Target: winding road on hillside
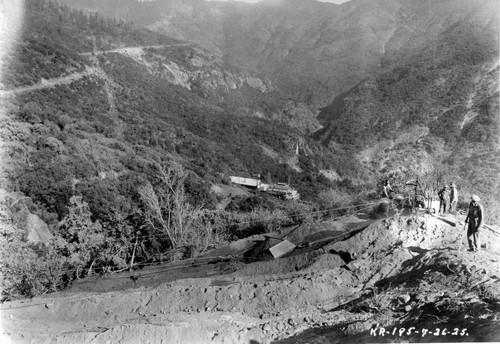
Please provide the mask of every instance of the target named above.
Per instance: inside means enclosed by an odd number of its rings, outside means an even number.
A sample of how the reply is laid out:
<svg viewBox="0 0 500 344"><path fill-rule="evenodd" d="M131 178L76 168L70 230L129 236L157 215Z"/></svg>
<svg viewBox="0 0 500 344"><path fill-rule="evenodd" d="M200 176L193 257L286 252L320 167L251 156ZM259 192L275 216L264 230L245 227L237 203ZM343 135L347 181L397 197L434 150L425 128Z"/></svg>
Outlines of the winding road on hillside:
<svg viewBox="0 0 500 344"><path fill-rule="evenodd" d="M145 49L158 49L168 47L188 46L192 46L192 44L191 43L176 43L178 44L158 45L135 46L133 47L125 47L107 50L103 50L90 52L80 53L79 55L83 56L102 55L100 54L112 53L133 54L137 52L141 51Z"/></svg>
<svg viewBox="0 0 500 344"><path fill-rule="evenodd" d="M90 67L86 67L85 71L81 72L73 73L66 76L48 79L49 80L43 79L34 85L24 86L8 90L0 90L0 96L6 96L13 95L25 92L35 91L41 89L52 88L59 85L67 85L86 76L100 74L104 71L98 71L97 68Z"/></svg>
<svg viewBox="0 0 500 344"><path fill-rule="evenodd" d="M35 84L27 86L23 86L12 89L0 89L0 97L18 94L20 93L34 91L42 89L51 88L61 85L68 85L75 81L91 75L97 76L103 79L108 83L111 81L105 72L99 67L92 67L86 66L84 72L78 72L56 78L44 79ZM190 46L193 44L187 43L177 43L179 44L159 45L151 45L141 46L125 47L114 49L97 51L91 52L81 53L78 55L92 57L92 56L109 53L118 53L135 57L141 55L144 49L157 49L166 47L181 46Z"/></svg>

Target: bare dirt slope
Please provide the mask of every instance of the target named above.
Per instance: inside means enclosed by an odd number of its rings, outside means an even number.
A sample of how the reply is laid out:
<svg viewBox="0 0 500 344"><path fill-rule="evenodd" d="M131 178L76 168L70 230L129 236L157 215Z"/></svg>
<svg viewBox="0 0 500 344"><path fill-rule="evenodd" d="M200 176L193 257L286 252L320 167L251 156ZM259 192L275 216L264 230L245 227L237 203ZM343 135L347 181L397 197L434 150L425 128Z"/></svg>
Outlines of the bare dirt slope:
<svg viewBox="0 0 500 344"><path fill-rule="evenodd" d="M466 241L458 251L463 218L450 216L442 219L426 214L412 214L369 221L353 218L339 222L306 225L273 234L288 239L299 247L280 259L274 259L266 249L276 239L252 238L259 241L247 240L188 262L145 268L141 270L112 275L97 276L77 282L65 292L35 299L5 303L1 306L2 340L16 343L311 343L500 341L500 233L486 229L481 238L489 247L476 253L466 251ZM232 255L217 256L224 251Z"/></svg>

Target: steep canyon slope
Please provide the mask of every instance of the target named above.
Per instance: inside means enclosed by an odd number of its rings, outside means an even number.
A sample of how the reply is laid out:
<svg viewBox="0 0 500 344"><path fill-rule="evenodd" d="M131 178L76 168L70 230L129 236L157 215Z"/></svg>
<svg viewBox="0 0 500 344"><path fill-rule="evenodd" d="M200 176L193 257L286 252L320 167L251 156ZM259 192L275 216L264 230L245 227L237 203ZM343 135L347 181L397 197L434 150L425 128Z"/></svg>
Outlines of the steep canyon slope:
<svg viewBox="0 0 500 344"><path fill-rule="evenodd" d="M324 126L312 136L338 155L347 155L364 165L363 178L373 178L378 174L404 168L408 170L426 170L430 165L445 163L453 165L460 171L462 179L473 178L472 184L481 186L481 192L498 188L498 141L500 126L498 120L498 88L499 32L498 0L459 1L353 0L340 5L310 1L262 1L256 4L166 0L141 3L129 0L113 15L173 36L208 47L226 61L249 70L260 72L296 101L305 102ZM69 5L110 15L113 1L89 2L78 0L60 0Z"/></svg>
<svg viewBox="0 0 500 344"><path fill-rule="evenodd" d="M358 155L368 168L388 171L399 165L414 169L423 169L430 162L445 161L459 171L482 193L494 190L498 194L499 139L500 135L498 53L498 1L485 1L480 4L473 5L458 4L463 11L443 12L443 7L434 8L431 18L446 18L448 26L441 23L424 27L414 27L415 41L404 46L394 55L398 61L383 62L389 66L374 78L369 78L340 95L328 106L322 109L318 117L325 127L315 133L315 137L331 147L358 147ZM430 34L438 26L441 30Z"/></svg>

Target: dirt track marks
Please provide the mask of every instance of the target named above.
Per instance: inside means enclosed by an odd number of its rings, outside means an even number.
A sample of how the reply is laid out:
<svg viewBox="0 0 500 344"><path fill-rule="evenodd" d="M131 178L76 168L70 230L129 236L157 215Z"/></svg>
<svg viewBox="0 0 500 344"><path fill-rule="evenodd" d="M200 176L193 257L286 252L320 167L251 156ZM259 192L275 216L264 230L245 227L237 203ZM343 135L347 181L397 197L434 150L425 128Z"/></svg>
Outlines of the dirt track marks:
<svg viewBox="0 0 500 344"><path fill-rule="evenodd" d="M80 72L61 77L49 79L47 80L43 79L39 82L33 85L20 87L14 89L6 90L0 90L0 96L4 96L13 95L20 93L34 91L42 89L52 88L61 85L68 85L77 80L79 80L87 76L95 75L99 77L107 79L107 76L103 70L99 68L91 67L86 67L84 72Z"/></svg>
<svg viewBox="0 0 500 344"><path fill-rule="evenodd" d="M189 43L177 43L179 44L160 45L142 46L126 47L114 49L97 51L91 52L81 53L78 55L85 56L100 55L110 53L117 53L131 55L136 55L141 52L145 49L157 49L166 47L181 46L193 46Z"/></svg>

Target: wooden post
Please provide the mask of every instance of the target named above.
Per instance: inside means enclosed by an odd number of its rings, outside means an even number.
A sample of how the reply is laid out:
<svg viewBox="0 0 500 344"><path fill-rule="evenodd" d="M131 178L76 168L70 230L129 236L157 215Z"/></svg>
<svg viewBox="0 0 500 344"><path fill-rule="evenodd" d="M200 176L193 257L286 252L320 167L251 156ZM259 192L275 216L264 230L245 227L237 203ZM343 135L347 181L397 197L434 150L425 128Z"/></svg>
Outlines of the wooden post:
<svg viewBox="0 0 500 344"><path fill-rule="evenodd" d="M129 271L132 271L133 263L134 265L135 253L138 241L138 234L136 234L136 238L133 251L132 257L131 259Z"/></svg>
<svg viewBox="0 0 500 344"><path fill-rule="evenodd" d="M96 260L95 258L92 262L90 267L87 273L87 277L91 275L93 266Z"/></svg>

